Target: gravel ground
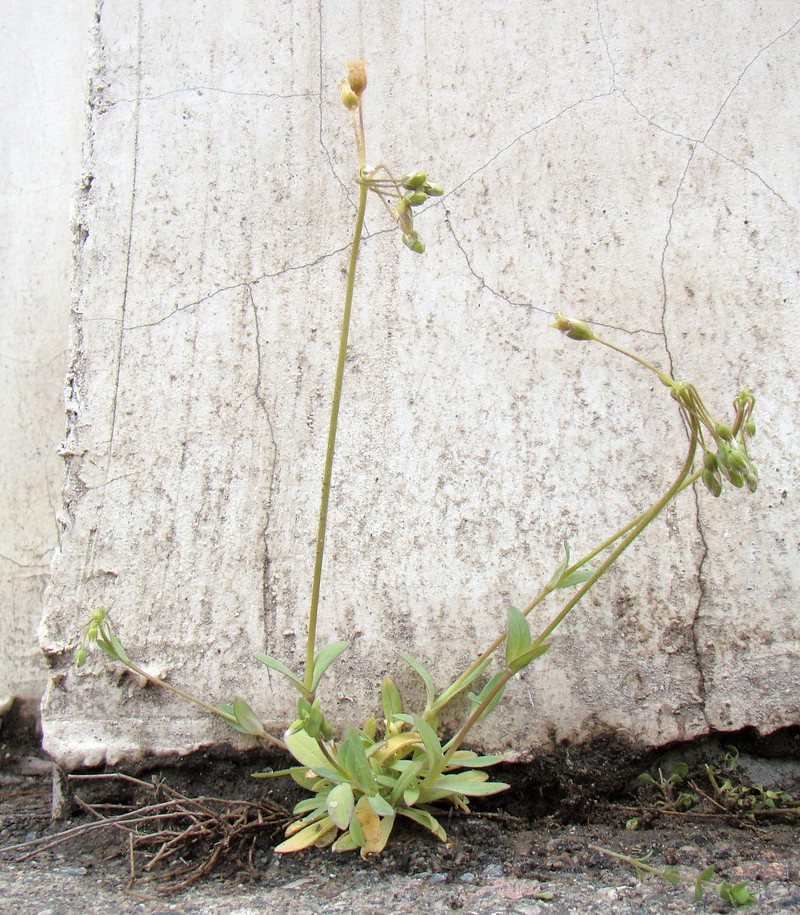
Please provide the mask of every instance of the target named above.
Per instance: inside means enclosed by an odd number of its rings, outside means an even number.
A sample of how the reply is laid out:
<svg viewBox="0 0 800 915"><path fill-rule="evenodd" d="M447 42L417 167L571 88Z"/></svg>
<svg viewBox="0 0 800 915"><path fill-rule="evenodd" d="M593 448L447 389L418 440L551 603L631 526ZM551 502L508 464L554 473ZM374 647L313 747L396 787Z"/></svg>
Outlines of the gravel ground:
<svg viewBox="0 0 800 915"><path fill-rule="evenodd" d="M625 828L631 801L597 804L574 823L552 815L533 819L510 801L506 809L469 817L453 817L446 825L450 842L443 844L411 826L398 828L383 856L365 861L354 855L334 855L327 850L286 856L274 855L267 833L258 836L245 854L223 857L214 871L185 890L170 895L142 869L148 860L140 855L135 862L136 880L130 885L131 863L126 836L110 829L98 830L19 860L26 849L3 851L10 846L50 837L68 827L89 823L90 819L50 822L50 779L47 763L34 755L0 769L0 913L71 915L78 913L229 913L239 915L326 913L337 912L376 915L408 913L456 913L462 915L560 915L588 913L689 913L726 912L732 909L710 890L695 904L691 885L672 886L653 877L640 880L629 866L589 847L594 844L635 855L653 852L651 863L694 875L712 863L721 879L747 882L758 902L744 910L754 915L800 911L800 857L796 824L774 817L743 828L718 815L669 817L646 813L635 832Z"/></svg>

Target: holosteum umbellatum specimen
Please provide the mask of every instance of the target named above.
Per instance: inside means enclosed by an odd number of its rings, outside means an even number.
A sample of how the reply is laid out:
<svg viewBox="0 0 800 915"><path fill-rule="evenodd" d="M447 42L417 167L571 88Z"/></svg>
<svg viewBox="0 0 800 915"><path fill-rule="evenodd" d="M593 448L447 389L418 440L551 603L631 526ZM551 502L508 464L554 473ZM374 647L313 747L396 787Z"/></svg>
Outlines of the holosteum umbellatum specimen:
<svg viewBox="0 0 800 915"><path fill-rule="evenodd" d="M486 770L503 759L498 756L483 756L462 747L472 728L495 709L509 681L549 649L556 628L629 546L675 497L699 480L716 497L726 482L737 488L757 489L758 475L747 448L756 428L752 416L754 397L745 389L734 399L731 420L722 422L710 414L692 383L678 381L640 357L596 335L588 324L557 314L553 326L575 342L601 344L655 374L678 409L688 436L686 455L670 486L646 509L575 562L565 542L563 559L549 580L523 610L508 608L506 629L482 651L477 645L473 664L443 690L438 690L435 677L408 653L399 655L416 673L424 686L425 706L411 709L389 676L381 687L382 714L339 734L323 710L318 691L327 669L349 646L343 640L317 648L316 635L326 531L348 337L360 244L368 197L376 195L400 229L403 244L420 254L425 248L414 222L419 207L444 192L419 169L396 175L386 164L368 164L363 98L368 82L364 60L349 61L346 76L339 84L342 101L352 120L357 158L358 205L348 270L322 485L304 669L296 672L279 659L259 653L258 660L283 677L298 694L297 716L280 739L268 733L255 711L240 696L228 705L214 705L154 676L130 660L104 609L96 610L76 652L77 663L84 663L90 643L141 676L226 719L235 729L289 751L298 764L279 772L258 773L261 778L289 775L310 794L295 807L297 818L288 828L279 853L329 845L336 851L359 849L362 856L381 852L389 838L397 815L413 820L444 840L446 834L437 816L443 808L468 809L469 799L506 790L507 784L490 780ZM571 596L539 632L531 631L528 616L551 593L564 588ZM467 690L469 708L459 729L448 737L438 732L441 710Z"/></svg>

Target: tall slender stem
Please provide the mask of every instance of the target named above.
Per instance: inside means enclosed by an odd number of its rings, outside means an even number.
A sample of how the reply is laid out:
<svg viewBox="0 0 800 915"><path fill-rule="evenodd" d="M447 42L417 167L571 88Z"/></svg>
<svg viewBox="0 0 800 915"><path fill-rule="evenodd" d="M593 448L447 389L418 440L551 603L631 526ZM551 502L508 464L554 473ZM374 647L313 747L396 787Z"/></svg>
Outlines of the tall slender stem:
<svg viewBox="0 0 800 915"><path fill-rule="evenodd" d="M316 543L315 562L309 618L304 683L310 692L312 687L317 623L331 481L348 338L357 262L365 215L368 187L363 183L360 187L358 208L349 265L346 292L341 327L338 357L327 441Z"/></svg>
<svg viewBox="0 0 800 915"><path fill-rule="evenodd" d="M541 645L596 582L613 564L630 544L634 541L684 487L683 485L691 471L698 441L696 427L692 426L689 447L685 461L676 479L663 496L644 513L630 530L625 538L585 583L578 592L561 610L532 643L532 647ZM502 689L516 673L507 667L504 674L495 687L472 712L460 729L446 745L444 759L447 763L459 748L470 731L481 718L497 692Z"/></svg>

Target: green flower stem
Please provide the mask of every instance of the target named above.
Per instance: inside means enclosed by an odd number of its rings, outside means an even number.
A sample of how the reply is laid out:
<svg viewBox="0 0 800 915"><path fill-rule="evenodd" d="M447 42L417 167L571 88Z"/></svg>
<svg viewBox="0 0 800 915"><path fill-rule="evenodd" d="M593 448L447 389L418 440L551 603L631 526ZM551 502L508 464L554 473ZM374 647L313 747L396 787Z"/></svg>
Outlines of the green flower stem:
<svg viewBox="0 0 800 915"><path fill-rule="evenodd" d="M665 386L672 388L677 384L673 378L646 360L634 353L620 346L593 334L591 339L619 353L628 357L654 373Z"/></svg>
<svg viewBox="0 0 800 915"><path fill-rule="evenodd" d="M541 645L596 582L613 564L630 544L638 537L661 512L671 500L681 492L691 471L698 443L698 434L696 425L692 425L690 442L685 461L676 479L663 496L653 504L627 534L622 541L579 589L550 623L532 643L532 647Z"/></svg>
<svg viewBox="0 0 800 915"><path fill-rule="evenodd" d="M349 264L346 292L341 327L340 340L330 419L322 486L316 545L315 562L308 628L306 660L304 679L305 685L312 694L317 621L328 510L337 429L354 288L356 268L365 215L368 187L361 183L357 215Z"/></svg>
<svg viewBox="0 0 800 915"><path fill-rule="evenodd" d="M505 642L506 634L505 630L470 666L465 672L454 681L430 707L429 712L436 713L446 706L452 697L460 691L462 684L470 678L473 672L491 656ZM652 510L651 506L602 543L566 569L563 576L569 576L611 546L643 521ZM555 588L546 585L540 592L527 606L522 612L526 618ZM685 479L675 494L676 495L695 483L701 476L702 468Z"/></svg>
<svg viewBox="0 0 800 915"><path fill-rule="evenodd" d="M692 425L689 447L685 461L676 479L663 496L635 522L622 542L596 570L592 575L531 644L534 647L541 645L596 582L613 564L630 544L637 538L675 496L681 492L690 473L696 452L698 439L696 426ZM444 756L446 764L461 745L474 725L481 719L486 709L500 690L501 690L516 673L507 668L503 675L494 688L473 711L462 727L447 744ZM505 637L505 633L494 645L490 651L496 650Z"/></svg>
<svg viewBox="0 0 800 915"><path fill-rule="evenodd" d="M133 663L129 662L124 665L134 673L156 686L172 692L183 699L219 716L229 723L237 725L237 720L234 715L227 713L194 695L153 675ZM285 743L267 732L264 732L264 739L281 750L287 751Z"/></svg>

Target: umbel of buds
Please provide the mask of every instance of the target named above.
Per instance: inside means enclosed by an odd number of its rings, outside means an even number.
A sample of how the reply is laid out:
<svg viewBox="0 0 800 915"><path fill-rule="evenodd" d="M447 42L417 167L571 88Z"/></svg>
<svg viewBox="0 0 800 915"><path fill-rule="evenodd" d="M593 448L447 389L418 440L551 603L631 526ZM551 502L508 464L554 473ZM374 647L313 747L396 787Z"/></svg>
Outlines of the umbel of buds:
<svg viewBox="0 0 800 915"><path fill-rule="evenodd" d="M689 382L679 382L640 357L596 335L585 321L571 319L558 312L551 326L565 334L568 338L580 341L595 341L626 355L655 373L662 383L670 389L671 396L679 405L687 424L703 453L703 466L696 474L714 497L721 495L723 478L738 489L746 486L752 493L757 490L759 479L758 470L751 460L748 451L748 441L755 434L756 425L751 415L755 404L755 397L745 388L734 400L734 416L731 423L716 420L708 411L694 385Z"/></svg>
<svg viewBox="0 0 800 915"><path fill-rule="evenodd" d="M363 59L347 61L347 76L338 81L342 103L351 113L360 163L358 182L378 195L401 230L403 244L416 253L424 253L425 246L414 226L413 211L431 198L443 195L445 190L439 185L429 181L424 171L417 171L405 174L396 180L387 166L383 164L373 167L366 163L366 146L363 120L362 95L367 86L366 66Z"/></svg>

